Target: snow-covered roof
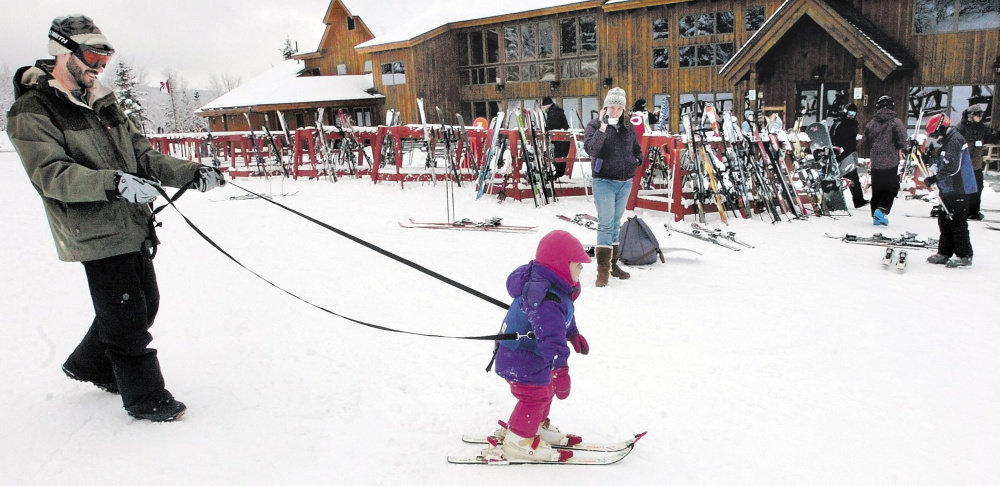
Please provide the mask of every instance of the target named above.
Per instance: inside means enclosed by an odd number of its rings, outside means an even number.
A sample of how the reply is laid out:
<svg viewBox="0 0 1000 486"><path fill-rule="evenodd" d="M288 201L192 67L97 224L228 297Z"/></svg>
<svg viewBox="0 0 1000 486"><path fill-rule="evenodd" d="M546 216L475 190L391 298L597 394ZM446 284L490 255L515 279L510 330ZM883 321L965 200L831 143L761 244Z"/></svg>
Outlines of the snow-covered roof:
<svg viewBox="0 0 1000 486"><path fill-rule="evenodd" d="M368 2L357 0L345 0L345 4L351 13L362 18L376 37L355 47L362 48L407 41L451 23L471 21L506 15L510 15L569 5L594 3L594 1L568 0L509 0L501 2L470 2L466 0L455 0L436 2L434 8L428 8L426 4L419 2L393 2L392 8L394 12L391 24L385 25L384 2ZM400 23L398 19L408 19Z"/></svg>
<svg viewBox="0 0 1000 486"><path fill-rule="evenodd" d="M385 97L380 94L371 94L374 84L372 75L309 76L297 77L305 67L303 61L287 60L282 63L201 107L198 112L268 105L375 99Z"/></svg>

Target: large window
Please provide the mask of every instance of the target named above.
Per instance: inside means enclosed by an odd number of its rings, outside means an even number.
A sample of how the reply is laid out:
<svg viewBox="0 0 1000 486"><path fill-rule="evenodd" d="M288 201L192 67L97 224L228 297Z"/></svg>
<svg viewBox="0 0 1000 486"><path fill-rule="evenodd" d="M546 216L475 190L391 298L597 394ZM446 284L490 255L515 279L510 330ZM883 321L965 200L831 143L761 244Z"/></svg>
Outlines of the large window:
<svg viewBox="0 0 1000 486"><path fill-rule="evenodd" d="M497 42L497 58L494 62L490 56L493 51L488 48L485 56L487 65L497 62L496 74L502 75L502 82L507 83L550 81L579 78L594 78L598 76L596 15L584 16L507 25L498 30L487 30L496 34ZM477 49L480 32L458 34L460 67L466 57L474 67L474 55L465 56L463 49L466 43L472 52ZM480 84L480 78L489 82L496 82L492 72L488 70L483 76L460 70L460 81L464 84Z"/></svg>
<svg viewBox="0 0 1000 486"><path fill-rule="evenodd" d="M653 48L653 69L668 69L670 66L670 52L669 48Z"/></svg>
<svg viewBox="0 0 1000 486"><path fill-rule="evenodd" d="M456 49L459 66L469 68L459 70L459 78L463 85L474 85L495 83L499 77L500 41L499 32L495 29L488 29L483 31L475 31L467 33L461 33L456 36Z"/></svg>
<svg viewBox="0 0 1000 486"><path fill-rule="evenodd" d="M722 43L718 44L703 44L678 47L678 63L679 67L699 67L723 65L735 54L735 45L732 43Z"/></svg>
<svg viewBox="0 0 1000 486"><path fill-rule="evenodd" d="M914 7L914 31L918 34L927 34L962 31L996 29L1000 28L1000 0L915 0Z"/></svg>
<svg viewBox="0 0 1000 486"><path fill-rule="evenodd" d="M680 16L678 25L680 37L691 37L718 34L729 34L735 32L735 16L733 10L727 11L684 15Z"/></svg>
<svg viewBox="0 0 1000 486"><path fill-rule="evenodd" d="M381 64L380 70L382 78L382 82L384 86L398 85L406 83L405 74L405 64L402 62L393 62Z"/></svg>
<svg viewBox="0 0 1000 486"><path fill-rule="evenodd" d="M732 112L733 108L733 96L731 92L725 92L723 93L682 93L680 96L679 108L681 116L688 115L692 117L692 125L697 126L706 105L712 103L720 114L726 111Z"/></svg>
<svg viewBox="0 0 1000 486"><path fill-rule="evenodd" d="M669 20L665 18L658 19L653 19L652 24L653 40L664 40L669 39Z"/></svg>
<svg viewBox="0 0 1000 486"><path fill-rule="evenodd" d="M987 108L982 122L990 125L995 89L995 85L956 85L952 86L919 86L910 88L906 106L907 128L913 131L922 110L925 112L919 131L923 134L929 117L927 113L944 112L951 116L953 126L958 124L965 109L974 104L984 104ZM897 114L902 111L897 103Z"/></svg>

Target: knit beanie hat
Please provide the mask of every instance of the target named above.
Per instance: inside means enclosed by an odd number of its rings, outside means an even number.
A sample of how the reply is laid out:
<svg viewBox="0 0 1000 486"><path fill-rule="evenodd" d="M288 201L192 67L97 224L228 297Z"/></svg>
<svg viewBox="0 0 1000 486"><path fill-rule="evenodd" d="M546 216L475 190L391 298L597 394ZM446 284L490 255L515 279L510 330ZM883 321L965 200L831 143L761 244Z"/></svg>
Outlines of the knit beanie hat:
<svg viewBox="0 0 1000 486"><path fill-rule="evenodd" d="M542 100L541 104L544 108L544 106L552 105L553 101L551 97L546 96L542 98Z"/></svg>
<svg viewBox="0 0 1000 486"><path fill-rule="evenodd" d="M68 37L79 44L98 46L102 46L108 49L113 49L111 44L94 23L92 19L82 15L77 14L67 16L59 17L53 20L50 30ZM48 47L49 54L53 56L70 53L69 50L54 40L50 39Z"/></svg>
<svg viewBox="0 0 1000 486"><path fill-rule="evenodd" d="M604 107L606 108L610 106L618 106L624 109L627 105L626 103L627 99L625 91L621 87L616 87L609 90L604 101Z"/></svg>
<svg viewBox="0 0 1000 486"><path fill-rule="evenodd" d="M569 269L569 264L573 262L586 263L591 262L591 258L586 252L578 239L568 232L561 230L555 230L542 237L536 251L535 262L543 264L561 276L569 283L573 283Z"/></svg>

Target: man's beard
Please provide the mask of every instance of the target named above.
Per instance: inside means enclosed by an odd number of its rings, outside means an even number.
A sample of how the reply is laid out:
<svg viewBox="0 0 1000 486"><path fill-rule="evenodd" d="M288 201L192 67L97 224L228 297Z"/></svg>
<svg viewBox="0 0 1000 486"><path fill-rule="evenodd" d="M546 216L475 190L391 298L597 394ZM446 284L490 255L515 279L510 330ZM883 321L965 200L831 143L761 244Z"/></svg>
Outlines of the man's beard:
<svg viewBox="0 0 1000 486"><path fill-rule="evenodd" d="M90 89L94 86L95 80L88 79L85 75L91 69L84 70L80 62L75 56L71 56L70 60L67 64L67 71L71 74L78 85L82 88ZM95 78L96 80L96 70L95 72Z"/></svg>

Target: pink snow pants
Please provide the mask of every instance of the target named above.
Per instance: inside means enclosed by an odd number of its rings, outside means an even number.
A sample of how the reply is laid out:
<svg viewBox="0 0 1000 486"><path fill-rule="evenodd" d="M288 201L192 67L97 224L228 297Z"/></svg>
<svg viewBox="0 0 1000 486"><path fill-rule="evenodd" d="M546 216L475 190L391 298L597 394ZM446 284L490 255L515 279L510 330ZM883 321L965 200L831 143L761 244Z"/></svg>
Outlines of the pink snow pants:
<svg viewBox="0 0 1000 486"><path fill-rule="evenodd" d="M554 395L554 389L550 384L542 385L531 385L509 382L512 394L518 401L510 417L508 424L509 430L522 437L533 437L537 434L539 426L548 416Z"/></svg>

